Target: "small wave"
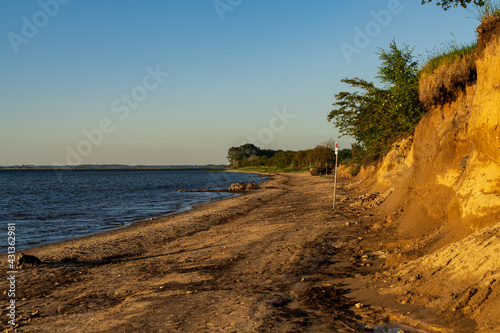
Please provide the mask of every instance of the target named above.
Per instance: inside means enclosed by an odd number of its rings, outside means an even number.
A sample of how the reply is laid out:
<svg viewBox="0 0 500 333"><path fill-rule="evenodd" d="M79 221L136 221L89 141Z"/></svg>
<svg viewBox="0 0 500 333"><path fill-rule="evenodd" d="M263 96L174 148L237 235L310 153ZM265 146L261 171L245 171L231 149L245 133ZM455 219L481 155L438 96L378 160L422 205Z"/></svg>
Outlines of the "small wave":
<svg viewBox="0 0 500 333"><path fill-rule="evenodd" d="M16 228L22 231L23 247L44 244L118 228L123 224L129 224L136 221L187 210L197 204L227 197L233 195L229 193L177 192L181 190L226 188L235 182L261 181L258 176L250 177L246 174L193 171L169 171L165 170L122 171L107 172L86 170L65 173L65 182L58 181L56 174L51 171L34 173L24 172L8 173L8 191L4 202L16 203L2 209L1 220L16 222ZM6 249L6 239L0 239L0 249Z"/></svg>

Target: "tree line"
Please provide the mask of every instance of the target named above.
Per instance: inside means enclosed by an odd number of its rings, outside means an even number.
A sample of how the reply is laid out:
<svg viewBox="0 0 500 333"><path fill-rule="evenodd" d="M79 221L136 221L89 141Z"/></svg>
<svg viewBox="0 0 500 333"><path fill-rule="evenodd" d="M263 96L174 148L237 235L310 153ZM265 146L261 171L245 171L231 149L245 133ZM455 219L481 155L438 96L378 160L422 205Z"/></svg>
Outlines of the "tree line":
<svg viewBox="0 0 500 333"><path fill-rule="evenodd" d="M325 169L331 170L335 164L334 141L328 141L311 149L295 151L262 149L250 143L245 144L238 147L231 147L228 151L228 159L230 168L261 167L269 167L286 171L293 171L308 170L311 168L315 168L321 172L325 172ZM344 163L350 159L351 153L350 149L339 150L338 163Z"/></svg>

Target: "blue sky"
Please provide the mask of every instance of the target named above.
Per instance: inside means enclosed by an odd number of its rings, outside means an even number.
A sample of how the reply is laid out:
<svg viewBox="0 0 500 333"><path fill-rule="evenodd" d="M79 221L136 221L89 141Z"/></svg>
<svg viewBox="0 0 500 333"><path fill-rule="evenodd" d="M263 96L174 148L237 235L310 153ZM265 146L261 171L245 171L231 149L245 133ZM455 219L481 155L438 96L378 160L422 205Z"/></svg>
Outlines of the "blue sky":
<svg viewBox="0 0 500 333"><path fill-rule="evenodd" d="M310 148L331 138L340 142L341 148L349 148L352 139L340 135L326 120L336 93L348 88L339 81L346 77L359 77L373 81L378 66L377 47L387 48L394 38L400 47L404 44L414 47L416 56L454 39L461 44L473 42L478 22L469 11L460 8L444 11L433 4L421 5L419 0L315 0L311 1L261 0L174 0L166 1L96 0L42 0L38 1L2 1L0 15L0 165L35 164L123 163L128 164L190 164L227 163L226 154L230 147L250 142L264 148L297 150ZM346 57L342 47L348 45L357 49Z"/></svg>

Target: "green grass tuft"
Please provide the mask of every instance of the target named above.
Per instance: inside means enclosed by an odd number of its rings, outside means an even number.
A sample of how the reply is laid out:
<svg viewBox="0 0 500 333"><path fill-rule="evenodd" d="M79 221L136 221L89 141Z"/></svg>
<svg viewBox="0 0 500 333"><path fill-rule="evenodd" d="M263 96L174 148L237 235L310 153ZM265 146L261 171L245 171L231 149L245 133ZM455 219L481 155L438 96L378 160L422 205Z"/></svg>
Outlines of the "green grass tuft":
<svg viewBox="0 0 500 333"><path fill-rule="evenodd" d="M427 56L424 59L425 66L421 69L420 73L421 77L426 75L431 74L438 68L444 65L450 65L459 59L460 59L475 52L477 48L477 44L478 43L474 42L469 45L465 44L457 44L455 41L446 43L443 48L435 50L428 52Z"/></svg>
<svg viewBox="0 0 500 333"><path fill-rule="evenodd" d="M491 1L492 0L486 0L484 6L477 6L476 5L475 10L471 11L472 13L479 22L483 22L486 18L491 17L500 17L500 3Z"/></svg>

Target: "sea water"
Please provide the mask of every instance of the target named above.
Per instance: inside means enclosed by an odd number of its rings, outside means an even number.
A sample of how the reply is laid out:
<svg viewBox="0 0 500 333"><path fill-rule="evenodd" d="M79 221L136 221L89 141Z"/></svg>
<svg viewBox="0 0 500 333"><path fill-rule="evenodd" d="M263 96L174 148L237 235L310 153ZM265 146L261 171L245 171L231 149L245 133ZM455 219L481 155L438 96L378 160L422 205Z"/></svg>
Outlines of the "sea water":
<svg viewBox="0 0 500 333"><path fill-rule="evenodd" d="M5 237L0 237L0 252L7 252L7 228L9 224L15 225L16 235L16 250L83 236L121 227L136 221L165 215L186 210L199 203L226 198L235 194L224 192L179 192L179 190L212 190L228 188L233 182L258 182L264 180L257 175L243 173L203 171L198 169L168 170L145 170L141 169L119 170L35 170L26 169L22 170L0 170L0 220L5 231Z"/></svg>

